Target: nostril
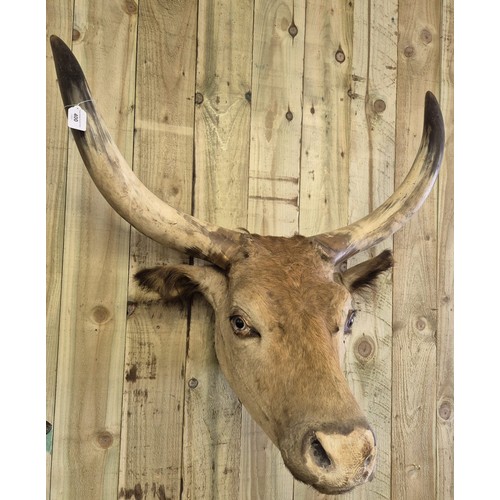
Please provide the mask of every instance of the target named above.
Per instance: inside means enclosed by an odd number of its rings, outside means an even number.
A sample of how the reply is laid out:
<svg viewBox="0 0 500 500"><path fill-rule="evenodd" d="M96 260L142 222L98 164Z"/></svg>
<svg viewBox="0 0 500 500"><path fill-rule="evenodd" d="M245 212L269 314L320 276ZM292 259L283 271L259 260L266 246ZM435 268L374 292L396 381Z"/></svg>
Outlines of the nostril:
<svg viewBox="0 0 500 500"><path fill-rule="evenodd" d="M317 465L321 467L326 468L332 465L332 462L329 457L322 445L320 441L315 437L314 437L311 442L312 455Z"/></svg>

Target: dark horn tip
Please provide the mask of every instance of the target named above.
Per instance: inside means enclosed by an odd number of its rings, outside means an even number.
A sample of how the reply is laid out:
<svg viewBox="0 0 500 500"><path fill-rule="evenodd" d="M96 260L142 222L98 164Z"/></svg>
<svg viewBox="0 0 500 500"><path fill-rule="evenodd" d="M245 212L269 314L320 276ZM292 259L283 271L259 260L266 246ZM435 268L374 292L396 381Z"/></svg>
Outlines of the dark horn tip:
<svg viewBox="0 0 500 500"><path fill-rule="evenodd" d="M52 52L56 61L58 61L63 58L67 58L69 53L71 55L71 50L67 45L62 39L55 35L50 35L50 41Z"/></svg>
<svg viewBox="0 0 500 500"><path fill-rule="evenodd" d="M83 71L76 58L69 47L62 39L55 35L50 35L50 42L54 60L55 67L63 101L66 106L90 99L90 95Z"/></svg>
<svg viewBox="0 0 500 500"><path fill-rule="evenodd" d="M57 35L51 35L50 38L50 42L52 47L57 46L57 44L64 43Z"/></svg>
<svg viewBox="0 0 500 500"><path fill-rule="evenodd" d="M427 91L425 97L424 130L424 134L428 135L429 145L429 150L438 153L436 156L436 160L434 163L435 168L439 169L444 148L445 136L445 128L442 113L437 99L431 91Z"/></svg>

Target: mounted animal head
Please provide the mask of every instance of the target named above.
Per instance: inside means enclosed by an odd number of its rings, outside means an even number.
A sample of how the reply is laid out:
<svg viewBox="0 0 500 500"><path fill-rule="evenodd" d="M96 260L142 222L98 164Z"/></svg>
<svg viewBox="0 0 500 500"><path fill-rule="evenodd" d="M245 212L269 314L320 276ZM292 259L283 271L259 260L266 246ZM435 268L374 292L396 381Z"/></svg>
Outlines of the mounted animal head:
<svg viewBox="0 0 500 500"><path fill-rule="evenodd" d="M431 93L426 94L423 138L414 163L404 182L385 203L361 220L330 232L308 237L296 236L289 238L262 236L227 229L201 221L166 204L149 191L136 177L118 150L96 110L81 68L69 49L60 39L52 36L51 41L61 93L66 108L79 102L88 114L86 132L73 130L74 138L90 175L105 198L120 215L141 232L159 243L210 263L206 266L176 265L143 270L135 276L141 287L154 292L167 301L198 292L203 295L215 311L215 350L223 373L248 411L279 449L286 465L295 477L324 493L332 494L344 492L370 479L375 468L376 442L374 434L348 386L341 367L342 336L349 334L355 316L352 295L373 284L379 274L392 266L392 256L388 250L341 273L339 267L346 259L380 242L402 227L420 207L429 193L437 177L443 153L444 127L438 103Z"/></svg>

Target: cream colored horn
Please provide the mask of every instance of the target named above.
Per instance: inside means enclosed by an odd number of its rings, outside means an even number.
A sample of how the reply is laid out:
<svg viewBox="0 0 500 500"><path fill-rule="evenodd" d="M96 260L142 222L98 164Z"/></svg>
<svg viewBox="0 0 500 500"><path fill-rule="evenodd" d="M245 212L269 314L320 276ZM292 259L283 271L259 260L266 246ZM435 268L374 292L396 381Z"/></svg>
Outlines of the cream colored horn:
<svg viewBox="0 0 500 500"><path fill-rule="evenodd" d="M127 221L140 232L163 245L209 261L224 269L228 268L232 256L238 252L241 233L225 229L215 225L202 222L190 215L179 211L163 201L146 188L133 172L118 149L96 109L87 83L80 65L66 44L56 36L50 38L61 93L65 108L79 103L87 114L87 131L72 130L74 138L82 158L95 184L109 204Z"/></svg>
<svg viewBox="0 0 500 500"><path fill-rule="evenodd" d="M403 227L418 210L429 194L437 178L442 161L445 136L443 119L439 105L435 97L431 92L427 92L425 98L424 126L421 143L412 167L399 188L381 205L371 213L358 221L336 230L309 238L318 244L330 255L334 264L339 263L359 252L367 249L387 238Z"/></svg>

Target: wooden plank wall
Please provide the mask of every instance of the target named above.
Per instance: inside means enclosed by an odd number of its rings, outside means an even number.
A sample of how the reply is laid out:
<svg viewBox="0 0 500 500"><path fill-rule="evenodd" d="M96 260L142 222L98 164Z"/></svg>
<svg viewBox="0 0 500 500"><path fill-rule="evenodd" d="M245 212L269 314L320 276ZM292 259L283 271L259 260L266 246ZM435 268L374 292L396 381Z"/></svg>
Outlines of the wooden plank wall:
<svg viewBox="0 0 500 500"><path fill-rule="evenodd" d="M395 270L382 280L378 293L357 304L361 312L346 350L346 377L377 433L379 461L375 480L343 497L351 499L453 499L453 1L369 0L218 0L116 0L47 0L47 35L57 34L73 48L85 71L98 106L120 148L146 186L173 205L221 225L275 235L316 234L361 218L388 197L410 168L421 137L424 92L431 89L441 102L447 130L445 157L438 184L415 219L395 237L351 260L350 265L387 248L394 248ZM317 500L326 497L293 480L276 449L241 406L219 371L213 348L213 313L202 299L167 306L129 302L132 274L142 267L169 262L189 262L184 256L155 244L133 230L111 210L90 181L67 131L51 56L47 50L47 418L53 425L53 446L47 453L47 499L222 499Z"/></svg>

